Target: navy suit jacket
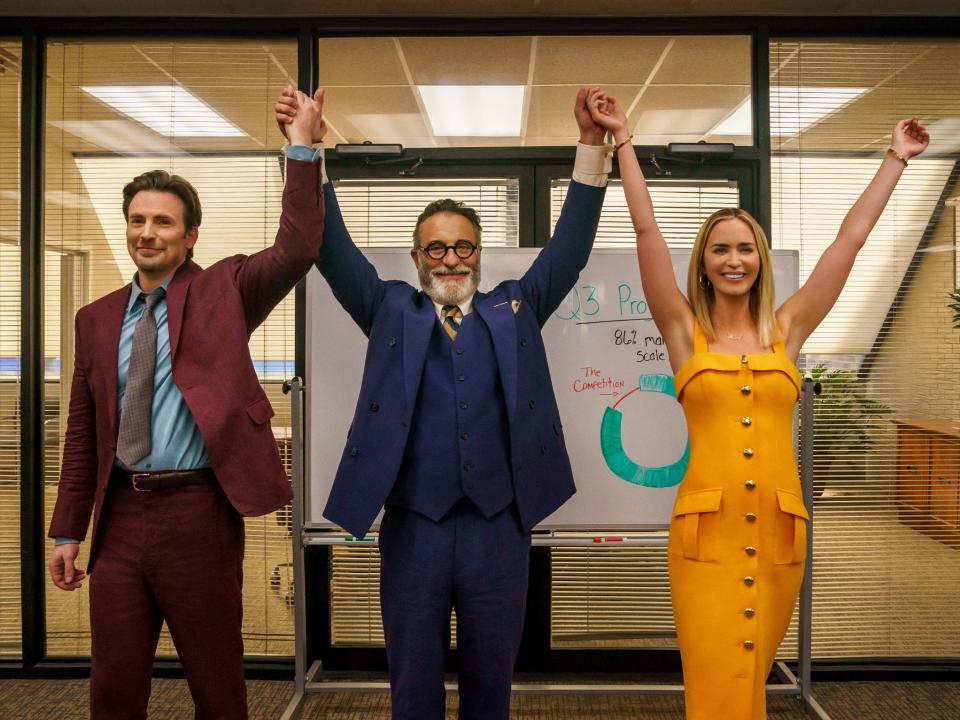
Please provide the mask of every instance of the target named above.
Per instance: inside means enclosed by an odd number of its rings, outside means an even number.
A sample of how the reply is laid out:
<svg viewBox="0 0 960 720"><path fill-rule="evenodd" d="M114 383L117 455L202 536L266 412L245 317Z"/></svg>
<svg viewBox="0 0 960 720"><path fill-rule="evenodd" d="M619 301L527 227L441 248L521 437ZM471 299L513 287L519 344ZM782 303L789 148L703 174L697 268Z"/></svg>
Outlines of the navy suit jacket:
<svg viewBox="0 0 960 720"><path fill-rule="evenodd" d="M323 243L316 265L330 285L334 295L369 339L359 399L324 515L358 538L366 534L392 489L403 459L420 386L431 333L438 320L434 304L424 292L402 281L383 281L349 237L331 183L324 186L326 213ZM553 237L521 279L502 282L489 293L476 292L472 307L487 326L493 341L508 416L511 463L515 499L524 530L529 531L576 492L540 330L576 282L590 255L606 190L572 181Z"/></svg>

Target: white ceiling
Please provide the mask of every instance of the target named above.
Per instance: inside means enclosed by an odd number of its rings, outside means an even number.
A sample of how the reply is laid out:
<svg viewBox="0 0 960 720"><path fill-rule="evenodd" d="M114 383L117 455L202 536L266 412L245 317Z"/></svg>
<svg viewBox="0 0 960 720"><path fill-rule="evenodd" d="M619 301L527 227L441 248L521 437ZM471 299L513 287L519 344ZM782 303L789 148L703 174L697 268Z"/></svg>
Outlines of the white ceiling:
<svg viewBox="0 0 960 720"><path fill-rule="evenodd" d="M960 16L960 4L955 0L914 0L907 4L899 0L710 0L448 0L445 4L432 0L277 0L267 3L257 0L169 0L159 3L154 0L42 0L4 0L0 5L0 16L92 16L279 17L341 16L500 17L654 17L775 15L780 16Z"/></svg>
<svg viewBox="0 0 960 720"><path fill-rule="evenodd" d="M324 38L320 40L320 77L327 90L326 114L333 142L399 142L406 147L521 145L570 146L577 136L571 110L578 86L600 84L618 99L627 112L638 146L703 140L751 145L751 135L723 136L713 129L750 97L749 36L490 36L486 37L431 37ZM280 89L297 77L295 41L197 39L174 41L50 41L47 50L47 144L69 152L163 150L171 143L183 151L261 150L279 147L282 141L273 120L272 103ZM855 88L860 95L840 107L818 107L815 98L804 111L817 117L802 135L803 150L884 150L894 120L914 114L929 126L936 142L930 153L958 153L957 127L960 122L960 41L877 40L868 42L779 41L771 45L770 88L787 92L783 104L771 93L772 127L797 125L796 89ZM239 138L164 138L80 90L83 85L167 85L181 85L245 133ZM417 85L520 85L526 88L521 135L513 138L455 138L434 136ZM19 70L15 43L0 48L0 88L16 95ZM795 129L773 132L773 149L799 150L801 139ZM0 130L17 135L15 114Z"/></svg>

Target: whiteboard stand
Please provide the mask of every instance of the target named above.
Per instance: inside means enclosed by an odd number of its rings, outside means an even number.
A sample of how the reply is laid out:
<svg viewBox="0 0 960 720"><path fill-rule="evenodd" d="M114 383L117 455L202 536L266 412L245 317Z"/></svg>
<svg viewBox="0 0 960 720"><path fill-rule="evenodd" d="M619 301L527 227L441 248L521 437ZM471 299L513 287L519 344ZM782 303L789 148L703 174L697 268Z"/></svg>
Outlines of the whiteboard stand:
<svg viewBox="0 0 960 720"><path fill-rule="evenodd" d="M281 717L285 720L299 719L306 692L306 641L307 637L306 626L305 568L303 544L304 495L304 459L304 386L301 378L295 376L289 383L291 399L291 463L293 494L291 509L291 528L294 610L295 682L294 694Z"/></svg>
<svg viewBox="0 0 960 720"><path fill-rule="evenodd" d="M830 720L830 717L812 695L811 665L812 649L812 595L813 537L814 526L813 519L813 450L814 428L814 395L819 395L821 390L820 383L815 383L810 377L804 377L801 394L800 467L801 483L804 503L811 518L807 528L807 547L805 567L799 603L798 633L799 677L795 681L799 688L801 702L810 717L822 720Z"/></svg>
<svg viewBox="0 0 960 720"><path fill-rule="evenodd" d="M292 464L294 493L292 526L295 630L295 690L281 720L298 720L307 695L332 692L389 692L389 683L381 681L322 681L322 663L316 660L307 667L306 648L306 626L307 612L305 594L304 547L348 544L346 537L328 530L304 529L304 501L306 482L304 471L304 385L299 377L291 380ZM783 682L767 684L767 695L796 695L808 716L817 720L832 720L813 696L811 685L811 638L813 532L811 521L808 525L806 562L799 601L798 632L799 677L781 660L774 662L773 670ZM682 695L684 686L677 684L594 683L590 684L515 683L511 686L513 694L572 695ZM813 396L820 391L809 377L802 383L801 404L801 426L803 437L810 440L801 443L800 471L805 503L812 518L813 420ZM535 534L531 543L536 546L563 547L581 546L614 550L618 547L666 547L667 531L657 531L627 538L623 542L597 545L591 538L565 537L549 534ZM446 682L447 693L459 692L456 682ZM375 541L363 545L377 545Z"/></svg>

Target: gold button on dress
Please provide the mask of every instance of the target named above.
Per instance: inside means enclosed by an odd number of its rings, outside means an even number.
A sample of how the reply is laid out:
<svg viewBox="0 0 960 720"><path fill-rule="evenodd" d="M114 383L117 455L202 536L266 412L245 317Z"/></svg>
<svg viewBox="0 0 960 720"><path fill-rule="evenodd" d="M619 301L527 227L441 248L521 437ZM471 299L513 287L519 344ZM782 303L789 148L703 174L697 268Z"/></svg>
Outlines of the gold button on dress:
<svg viewBox="0 0 960 720"><path fill-rule="evenodd" d="M793 450L793 412L800 393L800 374L785 353L782 343L775 343L772 353L740 355L708 352L706 337L695 321L694 354L675 375L675 387L687 421L691 452L687 473L679 487L670 528L668 556L672 598L684 674L686 720L762 720L766 719L765 684L779 645L786 632L801 585L805 557L808 514L804 506Z"/></svg>

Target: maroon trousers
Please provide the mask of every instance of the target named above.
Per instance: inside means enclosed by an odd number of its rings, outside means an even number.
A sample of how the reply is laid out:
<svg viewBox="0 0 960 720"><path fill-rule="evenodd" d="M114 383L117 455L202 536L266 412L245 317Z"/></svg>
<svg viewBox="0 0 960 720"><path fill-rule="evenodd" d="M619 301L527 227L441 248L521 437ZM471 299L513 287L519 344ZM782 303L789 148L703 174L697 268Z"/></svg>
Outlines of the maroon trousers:
<svg viewBox="0 0 960 720"><path fill-rule="evenodd" d="M139 492L114 482L109 490L100 529L97 562L89 581L92 641L91 720L145 720L150 691L153 661L162 624L165 619L176 647L194 701L196 720L243 720L247 718L242 636L242 569L244 534L242 521L217 485L203 485L153 492Z"/></svg>

